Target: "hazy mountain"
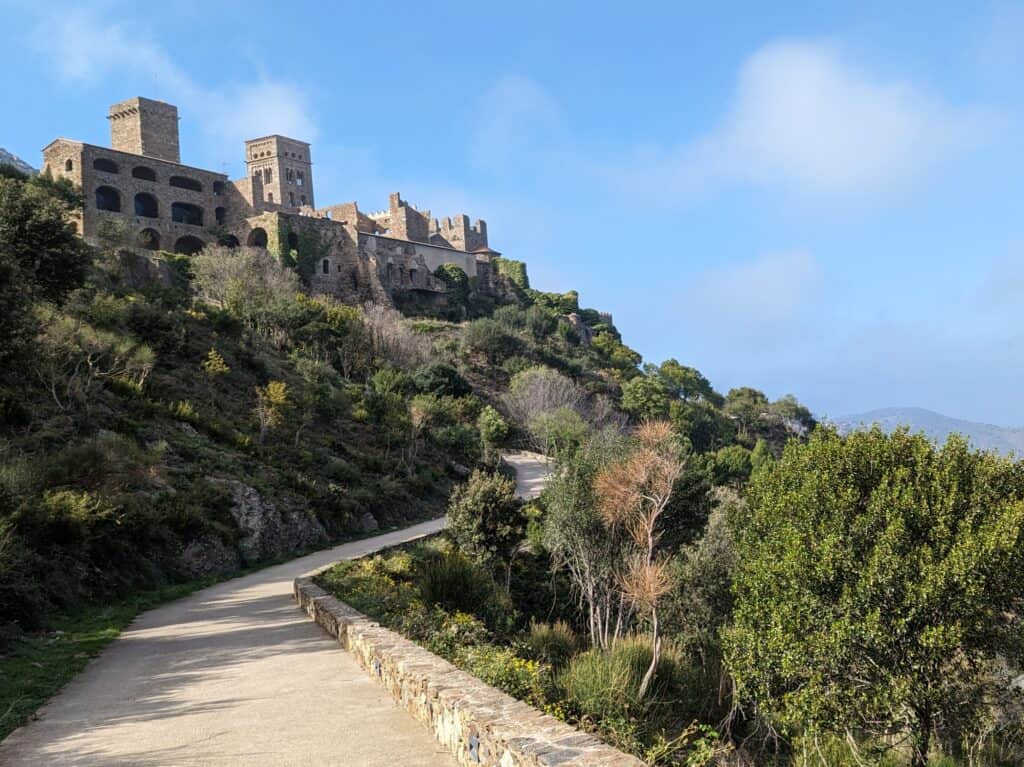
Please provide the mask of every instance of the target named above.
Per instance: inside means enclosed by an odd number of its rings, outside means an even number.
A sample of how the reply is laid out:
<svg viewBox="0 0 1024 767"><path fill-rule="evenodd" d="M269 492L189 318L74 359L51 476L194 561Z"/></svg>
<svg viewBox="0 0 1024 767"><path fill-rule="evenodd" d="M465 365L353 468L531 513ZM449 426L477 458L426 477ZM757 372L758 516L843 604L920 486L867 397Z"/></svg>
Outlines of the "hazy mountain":
<svg viewBox="0 0 1024 767"><path fill-rule="evenodd" d="M950 433L959 433L967 437L975 448L992 449L1005 453L1011 452L1024 456L1024 428L1010 428L952 418L926 409L909 407L880 409L858 414L831 419L841 433L877 424L888 432L902 425L908 426L912 432L923 432L934 440L943 441Z"/></svg>
<svg viewBox="0 0 1024 767"><path fill-rule="evenodd" d="M10 165L23 172L29 174L34 174L38 171L27 163L4 149L0 147L0 165Z"/></svg>

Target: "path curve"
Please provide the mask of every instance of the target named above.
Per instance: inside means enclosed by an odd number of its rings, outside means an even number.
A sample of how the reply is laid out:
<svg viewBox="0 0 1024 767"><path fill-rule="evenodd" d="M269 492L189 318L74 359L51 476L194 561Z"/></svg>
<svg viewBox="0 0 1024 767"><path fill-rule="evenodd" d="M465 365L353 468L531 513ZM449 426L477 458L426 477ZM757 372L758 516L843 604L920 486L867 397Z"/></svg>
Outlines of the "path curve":
<svg viewBox="0 0 1024 767"><path fill-rule="evenodd" d="M547 482L551 472L551 465L549 459L542 454L524 451L506 453L503 457L505 462L515 469L517 478L517 495L524 499L529 500L539 496Z"/></svg>
<svg viewBox="0 0 1024 767"><path fill-rule="evenodd" d="M395 704L389 693L372 680L342 648L296 607L291 597L293 578L340 560L358 557L441 530L446 522L441 519L335 547L222 583L140 615L119 638L39 711L38 718L11 734L0 746L0 766L150 767L169 765L188 767L302 767L318 765L344 767L455 767L456 761L423 726ZM504 458L517 471L517 494L529 500L540 493L550 472L548 460L536 453L509 453Z"/></svg>
<svg viewBox="0 0 1024 767"><path fill-rule="evenodd" d="M351 656L296 607L291 597L293 578L341 559L357 557L443 529L444 520L435 520L398 531L342 545L228 581L142 614L91 664L40 710L38 719L15 731L0 746L0 763L6 767L74 765L78 767L191 766L297 767L334 765L338 767L455 767L456 761L421 724L394 703L389 693L366 674Z"/></svg>

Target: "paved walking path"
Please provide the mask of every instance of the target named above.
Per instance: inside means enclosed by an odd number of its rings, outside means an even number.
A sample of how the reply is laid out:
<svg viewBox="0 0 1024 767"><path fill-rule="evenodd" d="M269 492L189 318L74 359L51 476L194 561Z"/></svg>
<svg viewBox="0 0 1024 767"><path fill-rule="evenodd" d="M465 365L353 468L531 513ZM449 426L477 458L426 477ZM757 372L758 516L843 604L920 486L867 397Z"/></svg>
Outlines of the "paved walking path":
<svg viewBox="0 0 1024 767"><path fill-rule="evenodd" d="M80 767L174 766L316 767L397 767L456 766L455 759L358 666L354 659L295 606L291 596L293 578L343 558L354 558L443 529L444 520L435 520L402 530L345 544L204 589L192 595L142 614L125 632L39 712L39 718L11 734L0 746L0 766L73 765ZM517 469L519 494L534 498L547 476L547 462L537 454L517 453L506 458Z"/></svg>
<svg viewBox="0 0 1024 767"><path fill-rule="evenodd" d="M443 528L441 519L407 529L343 545L216 585L144 614L39 712L41 717L11 734L0 746L0 765L115 767L164 765L274 767L333 765L340 767L417 767L457 765L453 757L343 650L301 611L291 598L292 580L299 575L343 558L354 558Z"/></svg>

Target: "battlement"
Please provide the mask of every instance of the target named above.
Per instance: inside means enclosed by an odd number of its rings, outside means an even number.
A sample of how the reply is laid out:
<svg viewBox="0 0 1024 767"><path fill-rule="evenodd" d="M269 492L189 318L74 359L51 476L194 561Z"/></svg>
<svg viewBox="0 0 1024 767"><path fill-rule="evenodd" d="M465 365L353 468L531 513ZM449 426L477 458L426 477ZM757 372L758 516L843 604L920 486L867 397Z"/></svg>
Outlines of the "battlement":
<svg viewBox="0 0 1024 767"><path fill-rule="evenodd" d="M178 112L176 106L160 101L138 97L111 105L108 117L111 130L111 148L120 151L180 163L180 153L178 123Z"/></svg>

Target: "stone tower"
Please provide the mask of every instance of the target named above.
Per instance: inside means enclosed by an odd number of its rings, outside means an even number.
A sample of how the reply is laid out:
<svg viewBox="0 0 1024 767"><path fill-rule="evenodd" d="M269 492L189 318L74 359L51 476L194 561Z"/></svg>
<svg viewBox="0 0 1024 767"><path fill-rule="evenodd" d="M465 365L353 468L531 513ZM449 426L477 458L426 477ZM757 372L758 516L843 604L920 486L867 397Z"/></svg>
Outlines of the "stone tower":
<svg viewBox="0 0 1024 767"><path fill-rule="evenodd" d="M180 163L180 156L177 107L163 102L139 97L111 105L109 112L112 148L119 151Z"/></svg>
<svg viewBox="0 0 1024 767"><path fill-rule="evenodd" d="M253 188L257 186L256 181L261 182L263 191L262 201L295 210L304 205L315 207L310 149L308 143L278 135L246 141L246 161L249 178L254 181Z"/></svg>

